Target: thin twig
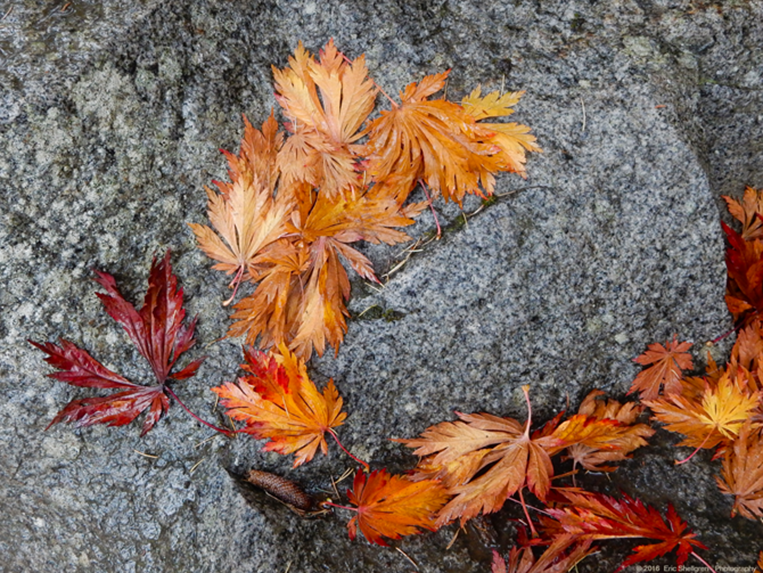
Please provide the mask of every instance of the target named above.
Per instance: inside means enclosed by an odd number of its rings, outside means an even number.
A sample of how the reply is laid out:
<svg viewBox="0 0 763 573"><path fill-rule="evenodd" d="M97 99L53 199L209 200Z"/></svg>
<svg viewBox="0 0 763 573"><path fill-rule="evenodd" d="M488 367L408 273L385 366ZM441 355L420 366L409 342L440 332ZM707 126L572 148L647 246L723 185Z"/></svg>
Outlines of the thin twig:
<svg viewBox="0 0 763 573"><path fill-rule="evenodd" d="M14 8L14 6L11 6L6 12L4 16L1 19L0 17L0 22L4 21L12 12Z"/></svg>
<svg viewBox="0 0 763 573"><path fill-rule="evenodd" d="M160 457L157 455L148 454L146 453L138 450L134 448L133 447L133 451L142 456L152 459L157 459Z"/></svg>
<svg viewBox="0 0 763 573"><path fill-rule="evenodd" d="M189 475L192 475L194 472L203 461L205 461L206 457L201 459L193 465L189 471Z"/></svg>
<svg viewBox="0 0 763 573"><path fill-rule="evenodd" d="M419 568L418 564L409 556L401 549L399 547L395 547L396 550L400 553L418 570Z"/></svg>
<svg viewBox="0 0 763 573"><path fill-rule="evenodd" d="M450 549L453 545L457 539L461 530L461 528L457 528L453 536L447 546L446 545L446 550L450 550Z"/></svg>
<svg viewBox="0 0 763 573"><path fill-rule="evenodd" d="M336 480L336 484L339 484L353 474L354 472L353 468L349 468Z"/></svg>
<svg viewBox="0 0 763 573"><path fill-rule="evenodd" d="M585 133L586 125L586 111L584 101L582 97L581 96L580 100L582 108L582 112L583 116L582 121L581 133Z"/></svg>
<svg viewBox="0 0 763 573"><path fill-rule="evenodd" d="M194 445L194 448L197 448L210 441L217 437L217 434L214 434Z"/></svg>
<svg viewBox="0 0 763 573"><path fill-rule="evenodd" d="M356 318L360 318L361 317L367 312L375 308L377 308L380 306L375 304L368 307L359 314Z"/></svg>

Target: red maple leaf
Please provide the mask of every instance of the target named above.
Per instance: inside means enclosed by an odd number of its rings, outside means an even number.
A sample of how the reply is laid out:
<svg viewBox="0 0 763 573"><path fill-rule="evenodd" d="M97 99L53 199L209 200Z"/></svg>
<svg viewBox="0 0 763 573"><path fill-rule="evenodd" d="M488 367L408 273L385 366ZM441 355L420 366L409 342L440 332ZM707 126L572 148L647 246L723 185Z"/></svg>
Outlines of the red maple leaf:
<svg viewBox="0 0 763 573"><path fill-rule="evenodd" d="M96 294L104 304L106 312L123 327L139 351L150 364L158 383L152 387L135 384L104 366L86 351L61 337L59 344L28 341L50 356L44 360L60 371L48 376L74 386L109 389L121 387L125 390L106 396L73 400L58 413L48 427L59 422L75 422L78 427L100 424L118 426L130 423L142 412L148 410L141 436L149 431L169 407L169 395L177 398L168 385L168 380L182 380L193 376L205 358L195 360L179 371L170 373L181 355L194 345L195 317L188 325L183 325L186 311L182 308L183 290L177 286L177 278L172 273L169 250L164 260L153 260L143 307L138 311L117 291L115 279L109 274L96 271L96 280L107 292Z"/></svg>
<svg viewBox="0 0 763 573"><path fill-rule="evenodd" d="M560 536L572 535L575 540L597 540L621 538L640 538L655 539L656 543L640 545L634 548L633 554L622 563L617 571L639 562L648 561L677 549L677 566L682 566L691 554L695 555L694 548L707 549L688 528L688 524L680 518L673 507L669 505L665 519L656 509L626 495L619 499L578 489L559 489L555 490L560 496L557 507L545 510L550 517L541 516L544 535L551 539Z"/></svg>

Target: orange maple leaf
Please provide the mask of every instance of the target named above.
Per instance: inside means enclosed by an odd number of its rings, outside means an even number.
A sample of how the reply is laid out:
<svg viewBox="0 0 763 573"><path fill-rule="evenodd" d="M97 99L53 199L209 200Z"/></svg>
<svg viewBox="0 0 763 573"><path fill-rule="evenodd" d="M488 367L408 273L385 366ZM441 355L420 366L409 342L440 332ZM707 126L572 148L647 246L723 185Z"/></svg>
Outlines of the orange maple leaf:
<svg viewBox="0 0 763 573"><path fill-rule="evenodd" d="M390 475L383 468L366 475L361 469L356 473L352 490L348 490L348 498L357 508L345 508L357 512L348 524L349 536L353 541L356 537L358 527L369 543L387 546L383 537L395 540L402 536L420 533L421 529L436 530L435 516L448 498L447 491L435 480L413 481L404 476Z"/></svg>
<svg viewBox="0 0 763 573"><path fill-rule="evenodd" d="M501 150L497 155L501 163L500 171L514 172L525 178L526 174L524 165L526 161L526 152L542 152L541 148L537 145L535 136L529 134L530 130L528 126L515 123L479 123L480 126L494 132L486 141L496 146ZM507 92L501 96L497 90L481 97L481 89L479 85L471 94L463 99L461 103L466 112L473 116L477 121L491 117L501 117L511 115L514 110L510 107L517 104L525 92Z"/></svg>
<svg viewBox="0 0 763 573"><path fill-rule="evenodd" d="M763 192L748 186L745 190L742 203L728 196L721 196L726 201L729 212L732 216L741 222L743 226L742 237L746 241L763 238L763 222L760 217L763 213Z"/></svg>
<svg viewBox="0 0 763 573"><path fill-rule="evenodd" d="M709 449L719 444L733 441L746 421L758 407L760 397L759 393L750 393L744 384L742 388L726 371L715 386L707 384L700 403L678 394L671 394L656 400L643 401L655 414L654 419L666 424L666 429L687 436L677 445Z"/></svg>
<svg viewBox="0 0 763 573"><path fill-rule="evenodd" d="M491 573L566 573L575 569L575 565L587 556L595 552L596 548L591 548L591 539L576 543L572 536L559 535L554 539L546 550L536 559L533 554L532 547L527 546L520 548L516 546L510 549L508 568L506 563L497 551L493 550L493 558Z"/></svg>
<svg viewBox="0 0 763 573"><path fill-rule="evenodd" d="M305 189L297 197L297 206L287 227L291 241L276 242L263 251L257 259L263 269L257 277L260 283L254 294L235 305L236 311L232 317L236 322L230 327L229 336L247 335L247 343L264 347L284 342L301 357L308 358L314 349L322 356L327 344L337 349L347 329L345 317L349 315L345 305L350 295L350 281L341 260L345 260L363 279L378 282L370 261L349 244L362 240L374 243L396 244L408 240L408 236L397 228L412 224L413 220L402 215L395 197L377 195L372 188L364 193L358 190L339 196L330 196Z"/></svg>
<svg viewBox="0 0 763 573"><path fill-rule="evenodd" d="M342 424L347 415L341 411L343 402L331 379L321 394L307 375L305 363L281 344L279 348L281 353L269 356L252 349L245 349L246 363L241 365L250 375L239 378L238 384L228 382L212 389L221 399L221 404L228 409L227 414L234 419L245 422L246 426L241 431L250 434L256 438L269 440L262 450L277 452L284 455L295 453L294 468L311 460L320 446L324 454L328 453L325 432L329 433L338 441L333 429Z"/></svg>
<svg viewBox="0 0 763 573"><path fill-rule="evenodd" d="M682 370L689 370L693 368L692 357L687 351L693 344L686 342L677 343L677 339L675 335L672 342L667 340L664 346L658 343L651 344L645 352L633 360L638 363L646 366L651 365L636 376L628 393L639 391L641 399L646 400L656 399L659 395L660 387L663 386L665 394L680 393L681 387Z"/></svg>
<svg viewBox="0 0 763 573"><path fill-rule="evenodd" d="M732 512L732 517L738 513L747 518L754 520L763 518L763 439L759 425L755 428L749 420L742 429L733 444L732 448L726 450L723 460L722 478L716 477L720 490L725 494L735 496Z"/></svg>
<svg viewBox="0 0 763 573"><path fill-rule="evenodd" d="M240 280L255 276L259 270L257 257L263 249L286 233L286 222L293 205L285 196L272 197L276 181L275 158L282 141L276 121L271 114L262 127L262 131L255 129L244 116L245 132L239 157L225 152L228 158L231 183L216 182L220 193L207 189L208 201L208 216L214 228L220 235L206 225L188 223L198 239L199 248L212 259L220 261L212 267L236 275L230 286L237 286Z"/></svg>
<svg viewBox="0 0 763 573"><path fill-rule="evenodd" d="M632 451L647 444L647 440L656 431L644 424L635 424L636 420L645 408L634 403L621 404L615 399L603 400L597 399L605 393L597 389L588 394L582 403L577 414L558 427L552 435L562 441L562 445L566 442L575 442L567 447L567 456L589 471L614 471L617 466L603 465L627 459Z"/></svg>
<svg viewBox="0 0 763 573"><path fill-rule="evenodd" d="M326 194L333 196L360 185L361 179L357 166L359 146L353 144L364 135L360 128L374 108L376 90L368 75L363 55L350 64L330 40L320 52L318 62L308 53L300 42L294 56L289 58L289 64L284 70L272 67L277 93L276 97L290 121L287 127L294 135L288 138L278 159L278 165L287 186L293 181L306 181Z"/></svg>
<svg viewBox="0 0 763 573"><path fill-rule="evenodd" d="M491 195L494 187L493 173L500 171L514 171L524 173L517 149L539 151L525 131L514 124L498 124L500 129L477 123L475 116L462 106L444 99L427 99L443 88L449 71L428 76L418 83L411 83L400 93L401 105L393 104L393 108L369 123L367 148L369 161L368 172L375 182L395 177L408 186L421 178L435 193L441 193L446 200L451 199L460 204L465 194ZM491 110L490 115L507 115L505 104L479 103L479 93L475 93L471 101L475 102L470 108L478 115L484 110ZM400 195L406 196L412 188L403 188ZM503 112L497 110L502 106Z"/></svg>
<svg viewBox="0 0 763 573"><path fill-rule="evenodd" d="M419 438L397 441L415 449L414 454L422 457L412 479L440 479L449 494L455 496L440 512L437 522L438 528L459 517L462 524L478 514L498 511L507 499L526 485L539 499L544 499L549 490L554 467L545 448L555 441L545 437L534 439L530 434L530 414L524 427L515 419L498 417L487 413L465 414L457 412L460 421L440 423L425 430ZM529 406L526 385L523 390Z"/></svg>
<svg viewBox="0 0 763 573"><path fill-rule="evenodd" d="M756 573L763 573L763 551L760 551L758 560Z"/></svg>

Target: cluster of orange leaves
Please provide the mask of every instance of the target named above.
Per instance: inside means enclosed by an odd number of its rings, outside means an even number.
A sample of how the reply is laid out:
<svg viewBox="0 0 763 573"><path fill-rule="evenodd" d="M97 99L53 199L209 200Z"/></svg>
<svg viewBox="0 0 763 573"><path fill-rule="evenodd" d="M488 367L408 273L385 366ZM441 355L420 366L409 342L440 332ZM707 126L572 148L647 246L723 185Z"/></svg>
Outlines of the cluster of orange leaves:
<svg viewBox="0 0 763 573"><path fill-rule="evenodd" d="M347 494L352 507L329 504L356 512L347 527L353 540L359 530L369 542L386 546L386 539L437 529L457 519L463 524L480 513L497 512L510 497L517 496L524 508L524 489L546 505L546 517L536 520L542 534L535 533L522 554L511 553L509 571L547 571L563 570L560 564L573 564L594 550L593 541L610 538L647 537L656 542L636 547L622 567L677 549L679 565L697 548L704 548L670 507L665 519L656 510L626 496L619 500L571 487L551 486L555 470L552 458L572 460L572 467L601 472L615 471L617 462L628 458L635 449L645 445L654 430L637 420L645 407L603 398L601 391L592 391L583 401L577 413L564 420L563 412L533 432L528 388L523 386L529 410L526 423L485 413L461 414L455 422L443 422L425 430L419 438L399 440L421 457L417 468L408 475L390 475L385 469L369 472L368 464L357 471L352 488ZM344 422L343 403L331 380L321 394L308 376L304 361L281 344L278 352L245 351L244 377L213 389L232 418L244 422L242 431L267 441L263 450L295 455L295 467L311 460L319 447L327 453L326 431L340 443L334 430ZM531 545L549 545L536 563L532 554ZM522 562L535 568L522 569ZM533 523L525 507L528 523Z"/></svg>
<svg viewBox="0 0 763 573"><path fill-rule="evenodd" d="M651 366L642 372L632 391L640 391L642 400L654 413L654 419L664 424L666 429L684 435L685 439L677 445L701 449L716 449L714 459L722 458L722 469L717 481L722 493L735 496L731 515L739 514L750 519L763 519L763 315L763 194L748 187L741 202L725 196L730 213L743 225L740 233L722 223L728 241L726 260L728 272L726 302L737 326L737 335L728 364L720 368L709 356L706 374L701 377L683 375L681 371L693 368L691 358L687 351L691 345L674 340L663 345L653 344L640 361Z"/></svg>
<svg viewBox="0 0 763 573"><path fill-rule="evenodd" d="M523 92L482 94L478 87L459 104L432 96L443 89L449 72L428 76L401 91L399 104L390 99L390 108L371 120L379 90L369 76L363 55L350 62L330 41L315 59L300 44L284 69L273 68L277 100L286 119L284 135L272 114L258 130L247 121L239 155L227 154L231 183L215 182L219 191L207 189L209 218L212 226L190 224L201 249L218 263L213 267L233 276L232 288L246 280L257 284L255 291L236 304L229 336L246 335L247 344L266 349L285 344L290 351L307 360L314 349L321 355L328 344L337 349L345 334L350 283L343 261L365 280L377 281L370 260L350 245L359 241L393 245L410 239L400 228L410 225L426 204L405 204L417 184L426 185L433 194L461 203L465 194L492 195L495 172L514 172L524 176L525 151L540 151L528 127L514 123L487 123L482 120L510 115Z"/></svg>
<svg viewBox="0 0 763 573"><path fill-rule="evenodd" d="M733 512L752 519L763 517L763 392L763 322L755 302L744 294L752 284L763 285L763 264L745 253L763 252L763 228L750 212L763 202L756 192L748 188L742 205L727 197L732 213L746 224L742 236L725 226L729 239L727 258L729 272L727 301L740 327L728 364L721 369L710 359L705 377L684 375L694 367L687 342L654 343L635 361L645 367L634 380L629 393L638 393L642 404L603 399L603 393L595 389L582 402L577 413L564 419L563 413L533 431L528 387L523 388L529 409L526 422L485 413L458 414L458 420L442 422L425 430L418 438L396 440L413 449L420 462L409 475L397 476L382 470L367 474L359 470L348 496L356 513L349 525L352 538L359 528L368 541L380 544L403 535L437 529L458 519L462 525L476 515L496 512L513 496L524 506L525 490L546 506L542 517L533 520L525 510L534 537L510 553L508 565L496 554L493 570L513 572L565 571L594 550L593 542L601 539L644 537L654 542L637 546L620 568L676 550L679 566L702 545L670 506L665 517L652 508L625 495L617 499L571 487L551 486L555 473L554 459L572 461L573 470L614 472L617 463L645 444L655 430L637 420L648 406L655 420L686 437L679 445L700 449L717 448L717 457L724 457L719 484L723 492L734 496ZM326 452L324 434L343 423L342 403L331 380L321 395L309 379L302 360L281 343L280 354L246 353L248 374L237 382L215 389L232 416L247 423L244 431L271 440L264 449L297 454L295 466L311 459L319 446ZM547 549L536 559L531 546L546 545Z"/></svg>

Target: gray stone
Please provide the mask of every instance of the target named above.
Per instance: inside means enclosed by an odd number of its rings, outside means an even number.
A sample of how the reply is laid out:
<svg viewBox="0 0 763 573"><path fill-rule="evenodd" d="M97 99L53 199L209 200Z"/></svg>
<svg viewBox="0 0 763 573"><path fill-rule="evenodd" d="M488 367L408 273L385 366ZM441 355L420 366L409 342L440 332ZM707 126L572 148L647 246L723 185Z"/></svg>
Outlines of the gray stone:
<svg viewBox="0 0 763 573"><path fill-rule="evenodd" d="M291 471L291 460L259 452L260 444L245 437L230 440L196 424L177 406L143 439L138 426L43 429L68 400L93 393L49 380L42 355L25 342L66 337L132 380L150 382L150 371L94 295L93 267L114 274L129 299L141 300L152 255L171 248L174 268L184 287L189 312L200 315L198 347L188 354L210 356L196 377L174 387L191 408L210 420L223 422L209 388L234 378L241 355L239 340L216 341L227 329L225 277L210 270L185 222L206 222L203 186L227 175L218 148L237 150L244 114L258 124L273 106L270 64L283 65L299 40L315 53L330 37L351 57L365 52L373 78L391 93L429 73L453 68L447 93L457 99L476 86L527 90L514 118L531 126L545 152L529 156L527 181L511 175L498 179L498 198L467 219L455 205L436 204L445 235L408 258L400 248L366 247L385 285L380 291L354 280L349 332L337 355L325 355L311 364L317 381L334 377L350 416L338 433L355 454L399 472L416 462L392 437L410 437L459 411L484 411L525 419L521 385L530 383L534 420L541 423L597 387L622 398L638 368L630 361L649 343L673 336L694 340L697 363L704 362L703 343L730 328L723 300L722 194L740 195L745 185L763 186L761 111L763 107L763 4L758 0L712 4L662 0L592 2L363 2L105 2L46 7L30 1L15 4L0 23L0 278L0 389L0 509L0 569L7 571L91 571L380 572L413 570L403 554L346 538L347 512L308 521L230 476L254 466L288 475L312 491L326 490L351 463L331 444L331 455ZM579 481L605 492L623 490L663 509L671 501L711 550L702 553L715 567L753 565L763 532L759 523L729 518L730 502L717 491L713 477L720 468L705 455L676 468L676 438L662 432L609 480L583 475ZM455 527L405 540L398 545L426 572L488 571L490 543L507 552L518 511L510 507L467 528L448 550ZM580 564L580 571L614 570L634 543L609 543L603 554ZM410 233L424 242L434 227L427 212ZM463 207L468 215L482 206L473 197ZM723 361L729 343L712 350Z"/></svg>

